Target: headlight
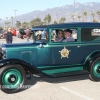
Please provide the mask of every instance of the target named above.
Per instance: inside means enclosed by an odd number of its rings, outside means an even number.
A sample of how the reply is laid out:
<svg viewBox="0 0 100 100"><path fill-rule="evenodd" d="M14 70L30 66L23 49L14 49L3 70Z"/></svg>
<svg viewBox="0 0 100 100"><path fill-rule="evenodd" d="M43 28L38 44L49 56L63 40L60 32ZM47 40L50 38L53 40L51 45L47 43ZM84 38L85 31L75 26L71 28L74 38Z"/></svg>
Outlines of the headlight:
<svg viewBox="0 0 100 100"><path fill-rule="evenodd" d="M0 60L3 59L7 58L6 57L6 49L5 45L1 44L0 47Z"/></svg>
<svg viewBox="0 0 100 100"><path fill-rule="evenodd" d="M2 52L2 48L0 44L0 52Z"/></svg>
<svg viewBox="0 0 100 100"><path fill-rule="evenodd" d="M4 47L2 47L2 54L3 54L2 58L5 59L6 57L6 48Z"/></svg>
<svg viewBox="0 0 100 100"><path fill-rule="evenodd" d="M3 59L3 55L0 51L0 60Z"/></svg>
<svg viewBox="0 0 100 100"><path fill-rule="evenodd" d="M3 58L2 47L0 44L0 60Z"/></svg>

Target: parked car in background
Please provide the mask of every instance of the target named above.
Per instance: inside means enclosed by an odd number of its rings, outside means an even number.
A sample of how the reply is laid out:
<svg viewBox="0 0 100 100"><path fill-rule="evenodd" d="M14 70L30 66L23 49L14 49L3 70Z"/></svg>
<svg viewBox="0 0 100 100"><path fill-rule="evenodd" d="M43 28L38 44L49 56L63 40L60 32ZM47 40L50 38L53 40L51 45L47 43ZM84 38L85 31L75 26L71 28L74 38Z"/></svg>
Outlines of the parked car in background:
<svg viewBox="0 0 100 100"><path fill-rule="evenodd" d="M26 29L22 28L20 29L19 30L19 37L22 39L24 39L24 37L26 34Z"/></svg>
<svg viewBox="0 0 100 100"><path fill-rule="evenodd" d="M0 29L0 39L4 38L4 30L2 29Z"/></svg>
<svg viewBox="0 0 100 100"><path fill-rule="evenodd" d="M16 29L12 29L12 32L13 36L16 36Z"/></svg>

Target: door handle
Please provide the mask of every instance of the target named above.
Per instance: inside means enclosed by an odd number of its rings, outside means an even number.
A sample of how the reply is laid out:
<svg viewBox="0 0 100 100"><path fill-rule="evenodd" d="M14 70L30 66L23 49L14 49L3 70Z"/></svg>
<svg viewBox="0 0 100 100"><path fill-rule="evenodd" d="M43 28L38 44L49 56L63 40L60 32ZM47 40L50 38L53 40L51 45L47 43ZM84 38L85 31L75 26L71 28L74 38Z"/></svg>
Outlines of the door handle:
<svg viewBox="0 0 100 100"><path fill-rule="evenodd" d="M43 45L41 44L38 46L41 48L43 48Z"/></svg>
<svg viewBox="0 0 100 100"><path fill-rule="evenodd" d="M80 48L82 46L77 46L77 48Z"/></svg>

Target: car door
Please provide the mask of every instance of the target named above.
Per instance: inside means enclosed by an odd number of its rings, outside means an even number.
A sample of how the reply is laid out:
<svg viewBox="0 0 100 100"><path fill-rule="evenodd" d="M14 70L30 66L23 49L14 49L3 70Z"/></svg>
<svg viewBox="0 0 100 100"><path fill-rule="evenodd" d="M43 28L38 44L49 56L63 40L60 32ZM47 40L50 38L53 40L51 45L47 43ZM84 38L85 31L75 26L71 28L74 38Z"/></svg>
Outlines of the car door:
<svg viewBox="0 0 100 100"><path fill-rule="evenodd" d="M79 35L80 31L80 28L70 28L72 31L72 36L74 33L74 37L76 32L77 36L78 37L73 38L76 40L72 42L52 42L51 40L51 44L50 47L51 45L52 57L52 65L58 66L59 65L72 65L79 64L83 64L84 56L82 56L82 52L85 53L81 50L80 37L80 33Z"/></svg>
<svg viewBox="0 0 100 100"><path fill-rule="evenodd" d="M82 52L81 47L78 43L68 44L69 43L65 43L61 44L63 43L57 43L59 44L55 44L51 45L52 53L52 64L55 65L69 65L82 64L84 59L83 55L82 57Z"/></svg>
<svg viewBox="0 0 100 100"><path fill-rule="evenodd" d="M97 28L78 28L78 36L77 41L73 42L65 42L67 43L61 42L56 43L52 42L54 43L51 42L52 54L52 64L57 66L60 65L83 65L88 57L94 52L96 51L100 51L99 40L100 42L100 28L96 27ZM96 32L93 31L97 30L96 31Z"/></svg>
<svg viewBox="0 0 100 100"><path fill-rule="evenodd" d="M49 44L39 44L37 48L37 65L40 66L50 66L51 64L51 50L50 46L47 45Z"/></svg>

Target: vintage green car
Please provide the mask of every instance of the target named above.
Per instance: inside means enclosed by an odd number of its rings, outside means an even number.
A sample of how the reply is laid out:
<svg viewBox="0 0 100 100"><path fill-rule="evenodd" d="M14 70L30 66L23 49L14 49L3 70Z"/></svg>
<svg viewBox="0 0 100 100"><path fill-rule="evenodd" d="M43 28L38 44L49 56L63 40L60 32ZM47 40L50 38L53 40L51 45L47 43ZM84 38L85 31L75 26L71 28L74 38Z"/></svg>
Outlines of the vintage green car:
<svg viewBox="0 0 100 100"><path fill-rule="evenodd" d="M84 23L73 23L57 24L53 25L49 25L40 32L40 30L35 30L35 32L33 28L33 43L10 44L5 44L1 45L0 54L0 86L1 90L7 93L14 93L20 90L23 85L25 85L26 79L26 75L29 74L29 75L34 74L42 74L46 76L51 77L59 76L65 73L67 73L79 71L85 71L89 72L89 74L90 78L94 81L100 81L100 23ZM58 36L60 30L63 36L63 40L61 41L55 41ZM70 34L72 40L73 37L73 41L69 41L69 36L68 38L66 34ZM70 30L71 34L67 31L65 30Z"/></svg>

